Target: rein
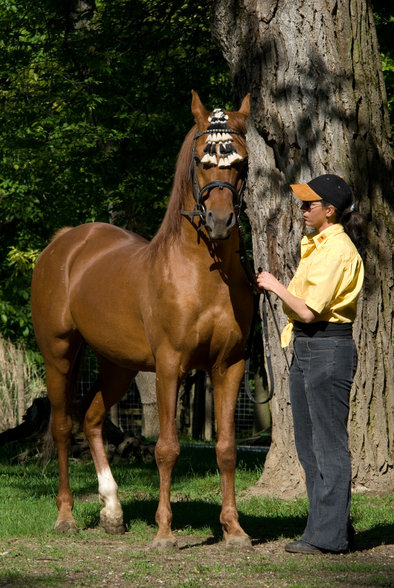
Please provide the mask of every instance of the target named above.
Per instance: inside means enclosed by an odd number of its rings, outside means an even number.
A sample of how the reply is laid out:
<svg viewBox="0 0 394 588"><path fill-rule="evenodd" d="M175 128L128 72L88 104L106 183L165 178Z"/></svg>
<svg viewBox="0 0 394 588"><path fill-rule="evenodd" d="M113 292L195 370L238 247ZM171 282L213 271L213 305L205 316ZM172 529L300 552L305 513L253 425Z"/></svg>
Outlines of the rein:
<svg viewBox="0 0 394 588"><path fill-rule="evenodd" d="M274 394L274 379L270 348L268 332L268 324L267 301L269 305L278 337L280 338L280 331L270 297L268 291L261 292L257 285L256 276L248 259L245 246L241 227L238 226L239 230L240 244L240 260L251 286L254 291L254 309L252 323L250 329L245 355L244 387L249 400L255 404L264 404L270 401ZM249 384L250 362L253 346L253 336L259 309L262 320L263 344L269 383L269 393L267 398L263 401L256 401L252 394ZM286 354L284 353L285 358L288 369L290 369L289 361ZM258 273L262 271L262 267L258 267Z"/></svg>
<svg viewBox="0 0 394 588"><path fill-rule="evenodd" d="M273 311L268 292L261 293L257 285L256 275L252 268L249 260L247 256L242 230L239 225L240 256L240 260L249 282L254 292L253 299L253 304L254 308L252 322L249 333L245 354L244 387L249 400L255 404L264 404L268 402L272 399L274 392L274 379L269 342L268 333L267 300L269 300L271 311ZM254 335L254 331L257 320L259 310L262 318L263 344L269 381L269 396L263 401L256 401L252 394L249 384L250 362L253 347Z"/></svg>

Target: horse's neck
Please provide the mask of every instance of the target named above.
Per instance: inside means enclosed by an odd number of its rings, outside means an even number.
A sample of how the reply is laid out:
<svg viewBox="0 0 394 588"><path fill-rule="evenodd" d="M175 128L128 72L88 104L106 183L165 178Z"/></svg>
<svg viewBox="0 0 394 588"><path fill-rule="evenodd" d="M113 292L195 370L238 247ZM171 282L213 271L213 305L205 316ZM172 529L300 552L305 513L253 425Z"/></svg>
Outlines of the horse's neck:
<svg viewBox="0 0 394 588"><path fill-rule="evenodd" d="M203 228L199 230L200 219L196 215L193 220L190 216L181 216L181 210L192 211L196 203L193 194L191 182L184 193L185 197L176 199L169 204L165 218L157 235L148 246L147 250L150 256L150 261L160 266L174 262L179 263L192 262L195 266L203 268L210 268L214 265L228 274L238 269L240 265L239 246L239 234L236 226L233 227L230 237L224 241L210 241L207 230ZM177 215L179 220L172 221Z"/></svg>
<svg viewBox="0 0 394 588"><path fill-rule="evenodd" d="M229 238L223 241L211 241L205 229L197 230L197 223L194 227L189 220L184 219L179 237L173 244L181 256L188 262L192 261L195 265L199 266L203 269L211 269L215 267L227 275L232 274L234 270L238 271L240 265L239 244L239 235L237 226L234 226L231 234Z"/></svg>

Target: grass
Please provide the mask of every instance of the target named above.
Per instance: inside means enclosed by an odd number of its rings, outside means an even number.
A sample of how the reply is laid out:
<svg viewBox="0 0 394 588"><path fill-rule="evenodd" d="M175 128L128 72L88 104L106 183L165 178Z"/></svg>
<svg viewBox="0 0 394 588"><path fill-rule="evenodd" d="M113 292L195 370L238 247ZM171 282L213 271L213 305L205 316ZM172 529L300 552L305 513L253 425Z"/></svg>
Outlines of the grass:
<svg viewBox="0 0 394 588"><path fill-rule="evenodd" d="M359 551L343 556L294 557L283 551L284 542L298 537L304 528L308 507L306 499L285 500L258 497L242 498L242 492L257 481L263 468L264 454L241 452L237 470L236 486L241 524L254 540L253 552L230 553L224 548L219 520L221 498L220 481L213 450L184 449L174 473L172 489L174 526L181 547L180 551L163 555L152 552L147 549L156 529L154 521L159 491L159 482L155 464L118 462L111 467L118 484L128 532L123 536L108 536L100 529L96 474L92 464L70 464L70 478L75 500L75 517L81 530L77 536L56 536L52 530L56 518L57 464L51 461L46 468L33 461L23 465L10 465L10 453L0 454L0 586L176 586L180 588L248 586L290 586L294 588L367 586L388 587L392 582L392 562L384 550L394 526L393 497L353 495L352 516L358 539Z"/></svg>
<svg viewBox="0 0 394 588"><path fill-rule="evenodd" d="M19 536L29 537L50 531L57 516L57 511L55 502L58 483L57 463L53 461L44 469L40 464L32 462L22 465L13 465L9 463L10 455L4 455L0 462L0 535L4 538ZM207 529L206 521L213 521L209 527L216 537L221 531L218 521L220 505L220 477L218 472L213 450L203 450L202 457L199 450L184 449L173 476L172 492L174 519L174 524L180 527L181 533L189 530L203 527ZM136 464L128 465L123 462L112 466L114 476L118 484L126 521L131 529L146 538L147 531L152 535L154 524L154 517L159 494L159 479L155 464ZM75 465L71 460L70 465L70 476L71 486L75 499L74 514L80 528L94 528L98 526L100 506L97 495L97 477L92 463ZM239 493L254 483L260 477L264 457L255 455L243 457L237 471L236 489Z"/></svg>

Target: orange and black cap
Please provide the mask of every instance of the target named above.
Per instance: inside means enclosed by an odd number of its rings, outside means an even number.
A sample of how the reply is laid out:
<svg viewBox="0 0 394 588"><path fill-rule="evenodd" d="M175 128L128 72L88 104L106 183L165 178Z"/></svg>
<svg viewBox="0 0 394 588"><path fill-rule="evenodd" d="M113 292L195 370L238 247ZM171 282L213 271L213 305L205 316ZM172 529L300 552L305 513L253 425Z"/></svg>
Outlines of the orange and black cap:
<svg viewBox="0 0 394 588"><path fill-rule="evenodd" d="M346 182L339 176L332 174L326 174L317 177L306 184L292 184L290 186L295 195L301 200L306 201L311 201L324 200L335 206L338 210L343 211L352 205L352 194L350 189Z"/></svg>

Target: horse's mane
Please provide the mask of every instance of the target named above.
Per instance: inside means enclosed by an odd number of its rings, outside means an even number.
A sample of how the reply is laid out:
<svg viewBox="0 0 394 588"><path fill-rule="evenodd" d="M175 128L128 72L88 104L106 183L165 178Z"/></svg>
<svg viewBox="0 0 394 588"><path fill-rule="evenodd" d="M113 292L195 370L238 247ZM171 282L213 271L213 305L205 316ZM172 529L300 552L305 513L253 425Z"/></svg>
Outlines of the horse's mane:
<svg viewBox="0 0 394 588"><path fill-rule="evenodd" d="M162 223L157 233L150 243L148 247L150 258L154 258L158 251L164 244L178 236L181 229L182 218L180 211L185 208L185 201L188 195L191 180L190 173L193 140L197 130L196 124L189 132L186 137L179 153L176 166L174 180L168 206ZM243 134L237 137L238 141L245 143L245 139L243 135L246 133L246 126L245 117L237 112L226 111L229 116L229 124L232 130Z"/></svg>
<svg viewBox="0 0 394 588"><path fill-rule="evenodd" d="M179 211L184 208L185 200L188 194L188 186L191 180L189 171L191 161L193 140L198 128L195 125L189 132L186 137L177 158L174 180L168 206L162 223L157 233L149 245L150 255L154 256L164 243L178 235L181 228L182 217Z"/></svg>

